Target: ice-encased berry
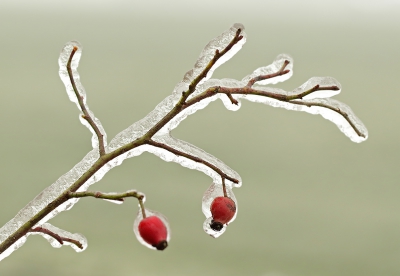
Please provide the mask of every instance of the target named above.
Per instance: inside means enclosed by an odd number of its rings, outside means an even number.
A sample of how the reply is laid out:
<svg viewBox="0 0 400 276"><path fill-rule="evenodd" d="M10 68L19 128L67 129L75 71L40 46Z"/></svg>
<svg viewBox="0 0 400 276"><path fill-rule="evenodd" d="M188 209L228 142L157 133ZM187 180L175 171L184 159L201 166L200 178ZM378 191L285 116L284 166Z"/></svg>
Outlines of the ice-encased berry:
<svg viewBox="0 0 400 276"><path fill-rule="evenodd" d="M143 239L146 242L158 250L163 250L168 246L167 239L167 229L163 222L156 216L147 217L140 222L138 227L140 235Z"/></svg>
<svg viewBox="0 0 400 276"><path fill-rule="evenodd" d="M224 224L226 224L231 221L234 216L236 212L236 205L235 203L231 198L227 197L216 197L211 204L210 209L213 219L210 225L211 228L216 231L220 231L223 227Z"/></svg>

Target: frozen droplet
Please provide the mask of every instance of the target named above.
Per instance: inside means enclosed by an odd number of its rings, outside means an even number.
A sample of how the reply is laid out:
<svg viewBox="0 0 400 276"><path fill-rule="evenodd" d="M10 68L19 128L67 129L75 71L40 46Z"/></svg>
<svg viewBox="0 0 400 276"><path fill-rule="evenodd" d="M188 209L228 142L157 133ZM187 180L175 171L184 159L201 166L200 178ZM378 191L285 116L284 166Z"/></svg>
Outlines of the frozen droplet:
<svg viewBox="0 0 400 276"><path fill-rule="evenodd" d="M210 227L211 224L213 219L212 218L211 216L204 221L203 226L204 231L209 235L214 238L218 238L220 236L226 231L227 225L225 224L224 223L223 227L220 231L216 231Z"/></svg>
<svg viewBox="0 0 400 276"><path fill-rule="evenodd" d="M124 203L124 201L120 200L116 200L106 199L102 199L104 200L108 202L109 202L119 205Z"/></svg>
<svg viewBox="0 0 400 276"><path fill-rule="evenodd" d="M141 244L151 249L156 250L156 248L146 242L141 236L139 232L139 225L140 223L143 219L142 211L139 205L139 210L136 218L133 225L133 230L135 234L136 237ZM167 236L166 240L169 244L171 233L170 227L166 217L160 213L156 211L153 211L149 209L145 208L145 211L146 217L156 216L162 221L165 226L167 230Z"/></svg>

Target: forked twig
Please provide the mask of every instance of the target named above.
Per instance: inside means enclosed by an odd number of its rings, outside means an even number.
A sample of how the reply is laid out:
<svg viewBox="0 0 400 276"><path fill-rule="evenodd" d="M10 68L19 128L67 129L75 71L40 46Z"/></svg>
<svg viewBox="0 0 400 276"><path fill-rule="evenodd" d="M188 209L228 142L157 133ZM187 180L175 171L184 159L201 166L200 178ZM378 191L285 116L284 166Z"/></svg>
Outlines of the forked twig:
<svg viewBox="0 0 400 276"><path fill-rule="evenodd" d="M83 245L78 241L70 238L66 238L59 235L53 232L48 229L41 227L37 227L30 230L28 231L34 233L36 232L46 234L52 237L56 240L62 245L65 243L63 242L68 242L76 245L78 248L83 249Z"/></svg>

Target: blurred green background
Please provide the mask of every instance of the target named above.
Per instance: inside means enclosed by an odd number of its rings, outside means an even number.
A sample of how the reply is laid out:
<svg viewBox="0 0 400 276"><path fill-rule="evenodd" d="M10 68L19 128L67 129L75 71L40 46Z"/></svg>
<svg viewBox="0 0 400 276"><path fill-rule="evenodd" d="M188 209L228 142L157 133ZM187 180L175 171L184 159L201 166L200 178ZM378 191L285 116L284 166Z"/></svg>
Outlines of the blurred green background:
<svg viewBox="0 0 400 276"><path fill-rule="evenodd" d="M70 211L62 213L49 222L71 232L84 233L89 243L87 250L78 254L69 247L54 249L40 236L31 236L25 245L0 263L0 275L250 275L283 276L351 275L374 276L400 275L400 259L399 110L400 94L398 82L400 14L399 1L252 1L77 1L17 1L1 0L0 5L0 97L1 131L0 224L4 224L41 191L80 161L91 148L90 133L78 120L78 109L68 99L63 85L59 78L57 60L61 49L68 40L79 40L84 48L79 70L91 109L102 122L110 138L144 116L173 91L173 87L193 65L205 44L236 22L244 23L248 37L247 43L237 55L218 69L212 77L240 79L262 65L267 65L280 53L289 53L295 60L294 77L278 87L292 90L313 76L333 76L342 83L343 91L335 98L349 105L369 129L370 139L360 144L353 143L339 131L335 125L321 117L247 102L236 112L227 111L219 100L186 119L172 134L196 145L216 156L241 174L244 185L234 191L239 203L238 217L222 237L214 240L202 231L201 196L211 183L211 179L199 172L186 169L174 163L167 163L148 153L129 160L111 171L90 189L108 192L135 188L147 194L147 208L161 211L170 219L173 239L165 252L149 250L138 243L132 231L132 224L137 212L137 202L131 199L121 206L90 198L82 200Z"/></svg>

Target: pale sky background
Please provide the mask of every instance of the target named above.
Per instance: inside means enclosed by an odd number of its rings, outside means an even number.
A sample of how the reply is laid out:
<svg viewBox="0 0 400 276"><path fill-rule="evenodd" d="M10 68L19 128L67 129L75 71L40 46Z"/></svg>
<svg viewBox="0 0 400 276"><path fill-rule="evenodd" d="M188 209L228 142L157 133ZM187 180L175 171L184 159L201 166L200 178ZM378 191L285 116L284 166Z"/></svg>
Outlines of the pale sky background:
<svg viewBox="0 0 400 276"><path fill-rule="evenodd" d="M143 11L158 13L162 13L166 10L173 13L178 13L187 8L196 8L197 11L205 11L210 12L211 9L225 8L229 10L236 7L243 7L243 1L239 0L223 1L208 0L198 1L168 0L170 1L157 1L153 0L145 1L114 0L115 1L77 0L62 1L58 0L40 0L34 1L2 0L0 6L5 7L9 7L21 10L26 9L30 10L34 9L41 10L63 10L68 9L73 10L78 8L90 11L103 11L108 12L111 10L130 13L133 9ZM337 12L345 12L346 9L350 8L356 11L385 12L393 11L394 8L399 8L400 4L398 0L374 0L370 1L356 0L305 0L301 1L293 0L271 0L264 1L254 0L246 0L246 6L253 7L259 6L267 8L266 4L272 6L277 10L288 5L292 8L297 8L307 6L311 6L325 10L329 10ZM262 9L255 8L251 12L258 13L263 13Z"/></svg>

